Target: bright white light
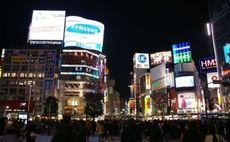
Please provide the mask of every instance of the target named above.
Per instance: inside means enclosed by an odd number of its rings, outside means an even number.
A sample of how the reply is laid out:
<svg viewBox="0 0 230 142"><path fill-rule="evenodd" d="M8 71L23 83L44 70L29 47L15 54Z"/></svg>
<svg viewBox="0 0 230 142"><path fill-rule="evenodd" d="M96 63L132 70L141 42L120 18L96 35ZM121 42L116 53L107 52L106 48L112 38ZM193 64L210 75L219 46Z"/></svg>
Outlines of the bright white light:
<svg viewBox="0 0 230 142"><path fill-rule="evenodd" d="M209 37L211 34L210 27L210 23L207 23L206 25L207 29L207 33Z"/></svg>

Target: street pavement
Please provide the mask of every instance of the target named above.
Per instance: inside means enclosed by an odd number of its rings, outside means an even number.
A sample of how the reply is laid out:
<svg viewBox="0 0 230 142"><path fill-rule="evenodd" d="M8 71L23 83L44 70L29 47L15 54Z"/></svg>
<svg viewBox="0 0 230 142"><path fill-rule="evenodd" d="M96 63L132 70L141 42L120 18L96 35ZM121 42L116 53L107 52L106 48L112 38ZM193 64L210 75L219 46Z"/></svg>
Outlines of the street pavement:
<svg viewBox="0 0 230 142"><path fill-rule="evenodd" d="M25 142L25 140L23 139L18 139L17 140L16 135L4 135L3 139L0 135L0 142ZM38 138L37 136L36 142L50 142L52 138L52 136L46 135L38 135ZM120 142L120 138L121 137L117 136L115 137L114 137L111 139L108 138L106 141L105 138L103 142ZM96 136L90 136L89 141L90 142L99 142L98 139L98 137ZM143 137L143 141L141 142L148 142L148 140L144 138ZM178 140L171 140L168 142L178 142Z"/></svg>

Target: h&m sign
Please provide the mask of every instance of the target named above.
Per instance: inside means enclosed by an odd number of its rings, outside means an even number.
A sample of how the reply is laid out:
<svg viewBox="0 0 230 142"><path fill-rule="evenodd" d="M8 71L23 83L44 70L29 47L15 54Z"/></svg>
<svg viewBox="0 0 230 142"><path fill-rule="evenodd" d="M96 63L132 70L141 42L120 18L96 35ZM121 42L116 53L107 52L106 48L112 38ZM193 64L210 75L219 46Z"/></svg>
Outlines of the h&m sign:
<svg viewBox="0 0 230 142"><path fill-rule="evenodd" d="M213 57L208 57L206 58L200 59L199 62L200 72L203 73L212 72L216 72L217 68L217 63L215 58Z"/></svg>

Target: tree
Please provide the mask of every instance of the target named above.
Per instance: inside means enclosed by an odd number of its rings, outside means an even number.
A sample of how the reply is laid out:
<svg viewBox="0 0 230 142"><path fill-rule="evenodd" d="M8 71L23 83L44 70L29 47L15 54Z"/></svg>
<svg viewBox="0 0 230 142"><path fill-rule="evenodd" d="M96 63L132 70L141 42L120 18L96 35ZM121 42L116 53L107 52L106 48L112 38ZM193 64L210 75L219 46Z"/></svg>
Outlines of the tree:
<svg viewBox="0 0 230 142"><path fill-rule="evenodd" d="M46 100L44 110L44 114L49 115L57 115L58 111L58 102L57 98L53 96L49 96Z"/></svg>
<svg viewBox="0 0 230 142"><path fill-rule="evenodd" d="M90 116L94 118L99 116L103 114L103 105L102 103L103 95L99 93L95 93L91 92L89 94L88 92L85 96L85 101L86 103L85 108L85 112L86 116Z"/></svg>

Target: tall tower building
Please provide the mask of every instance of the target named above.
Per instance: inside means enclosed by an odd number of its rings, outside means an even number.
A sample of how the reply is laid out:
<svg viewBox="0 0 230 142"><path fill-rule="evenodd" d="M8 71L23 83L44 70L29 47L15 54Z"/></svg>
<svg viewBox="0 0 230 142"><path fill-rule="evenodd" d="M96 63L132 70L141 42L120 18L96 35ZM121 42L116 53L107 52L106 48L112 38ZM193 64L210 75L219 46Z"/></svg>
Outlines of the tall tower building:
<svg viewBox="0 0 230 142"><path fill-rule="evenodd" d="M81 17L75 16L66 16L66 22L64 42L64 46L61 54L60 63L60 92L59 96L61 99L60 106L62 106L60 113L72 115L74 117L85 117L84 111L85 103L84 94L92 92L100 92L103 96L105 88L104 89L105 80L106 58L102 53L102 49L104 29L104 25L101 23L96 21L85 19Z"/></svg>
<svg viewBox="0 0 230 142"><path fill-rule="evenodd" d="M210 23L212 24L211 28L212 32L212 41L216 58L218 58L217 61L217 65L219 70L218 73L220 77L223 81L230 81L230 0L209 0L208 6L209 10ZM224 89L224 87L220 90L222 91L223 99L222 107L227 111L230 107L230 98L228 97L230 93L230 89L226 87Z"/></svg>

